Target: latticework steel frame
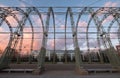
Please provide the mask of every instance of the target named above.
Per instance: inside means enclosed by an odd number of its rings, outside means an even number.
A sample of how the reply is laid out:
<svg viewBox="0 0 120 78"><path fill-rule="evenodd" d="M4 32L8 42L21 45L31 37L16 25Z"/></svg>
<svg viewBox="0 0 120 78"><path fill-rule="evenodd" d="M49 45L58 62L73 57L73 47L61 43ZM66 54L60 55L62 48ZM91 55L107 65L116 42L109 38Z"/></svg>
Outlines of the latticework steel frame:
<svg viewBox="0 0 120 78"><path fill-rule="evenodd" d="M81 68L82 62L80 54L80 50L79 43L78 43L80 39L78 39L78 27L79 21L84 14L89 14L90 16L90 18L87 24L86 30L85 35L86 33L87 48L88 52L90 51L89 34L89 30L91 21L93 20L96 27L97 33L96 31L97 37L97 43L99 50L100 53L101 49L101 45L105 46L103 47L109 52L107 52L109 57L110 63L114 66L119 66L120 64L119 60L112 43L110 37L111 29L114 23L117 22L118 24L118 31L116 31L116 32L118 36L118 41L120 45L119 31L120 29L120 8L118 7L24 7L1 7L0 10L0 28L5 21L8 26L10 33L10 37L9 42L2 55L0 61L0 68L3 68L9 65L10 61L10 59L9 61L11 54L9 53L13 50L10 48L16 49L16 45L17 47L19 42L19 51L21 51L23 44L23 36L24 32L23 32L26 21L28 20L30 25L31 31L32 36L30 46L31 46L30 51L34 50L33 49L33 44L35 40L34 38L34 34L35 34L33 22L31 20L30 15L34 14L38 16L41 23L42 34L42 44L41 49L38 56L38 68L42 68L44 67L45 57L47 42L47 41L49 34L50 23L52 22L53 27L54 41L54 45L56 44L55 42L56 36L55 38L56 30L56 22L55 15L58 14L65 14L64 26L65 26L65 51L67 47L66 46L67 45L66 40L66 30L67 26L68 18L70 19L69 21L71 26L73 43L74 44L74 48L76 63L76 67ZM102 23L107 17L111 16L112 14L113 18L107 29L107 33ZM10 22L6 19L8 16L12 16L17 23L17 25L15 28L15 30L13 30L13 27ZM65 9L64 13L63 11L59 12L55 9ZM46 14L46 19L45 21L41 14ZM101 20L98 18L99 14L102 14L103 16ZM15 15L17 14L22 15L21 19L20 19ZM74 17L74 13L75 14L79 15L76 17ZM73 20L75 19L73 18L77 18L77 20ZM102 44L100 43L101 41L102 38ZM54 52L55 50L55 45L54 47ZM90 62L92 60L89 60L89 61ZM42 10L46 9L45 10L45 11ZM78 9L77 10L77 11L74 10ZM101 60L103 59L101 58L100 58ZM88 57L90 58L90 56Z"/></svg>

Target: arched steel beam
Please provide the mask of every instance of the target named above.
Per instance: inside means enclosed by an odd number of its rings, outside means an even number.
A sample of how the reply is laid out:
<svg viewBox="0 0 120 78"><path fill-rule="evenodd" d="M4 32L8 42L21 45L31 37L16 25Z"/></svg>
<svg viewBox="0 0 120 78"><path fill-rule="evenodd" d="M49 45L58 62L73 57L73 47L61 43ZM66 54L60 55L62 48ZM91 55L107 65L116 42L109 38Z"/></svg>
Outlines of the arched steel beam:
<svg viewBox="0 0 120 78"><path fill-rule="evenodd" d="M20 49L19 50L21 51L22 44L23 42L23 28L25 27L23 27L26 20L26 18L25 20L23 19L20 21L18 21L17 17L14 15L13 17L17 20L18 24L18 25L15 32L14 31L14 36L13 40L14 38L13 47L15 49L18 43L20 35L21 36L22 35L19 47ZM27 15L27 14L26 12L26 15L24 11L25 16L23 16L24 19L26 17L29 21L31 25L32 30L33 32L33 27L31 23L29 18L29 14ZM32 42L31 45L31 49L33 46L32 47L33 43L33 40L30 42ZM15 38L16 36L17 34L17 38ZM22 12L23 12L23 11L22 10ZM31 13L29 12L28 12L29 13ZM24 23L23 24L23 22L24 22ZM32 36L33 36L33 35L32 34Z"/></svg>
<svg viewBox="0 0 120 78"><path fill-rule="evenodd" d="M26 9L29 11L25 12L20 8L17 7L16 10L17 8L17 12L18 10L21 14L25 15L22 17L23 21L22 19L20 25L21 23L21 27L18 28L22 29L19 31L23 32L23 27L24 29L23 25L24 26L26 20L28 19L29 22L31 27L32 33L31 47L31 51L30 49L31 52L33 50L34 36L34 31L33 27L32 22L29 17L30 13L33 11L35 11L39 17L42 25L43 31L44 31L43 19L42 18L40 12L34 7ZM21 50L23 42L23 36L21 37L20 48L19 46L20 50ZM21 13L21 12L22 12L23 13ZM23 33L22 32L22 34L23 34Z"/></svg>
<svg viewBox="0 0 120 78"><path fill-rule="evenodd" d="M0 17L1 18L0 23L0 28L2 24L3 24L4 20L4 19Z"/></svg>
<svg viewBox="0 0 120 78"><path fill-rule="evenodd" d="M109 40L111 41L110 38L110 32L113 25L116 20L114 19L113 19L110 24L107 30ZM111 42L111 44L112 44L112 43Z"/></svg>
<svg viewBox="0 0 120 78"><path fill-rule="evenodd" d="M21 34L17 33L13 33L12 31L13 36L11 41L9 41L13 43L9 46L13 49L16 49L18 41L19 41L19 36L17 36ZM12 9L14 8L5 8L7 9L2 8L6 11L8 12L6 13L10 13L6 15L14 17L12 18L15 19L18 24L19 27L20 25L19 20L18 19L14 13L11 12L15 11L17 11Z"/></svg>
<svg viewBox="0 0 120 78"><path fill-rule="evenodd" d="M55 17L54 12L52 7L50 7L51 14L53 19L53 23L54 31L54 54L53 59L53 63L55 63L55 49L56 51L55 43L56 45L55 38L56 38L55 35L56 31L55 22Z"/></svg>
<svg viewBox="0 0 120 78"><path fill-rule="evenodd" d="M114 49L113 45L111 43L102 25L102 24L100 26L97 27L101 28L103 33L104 33L105 37L104 38L105 40L104 40L106 42L106 44L108 44L108 56L109 56L109 60L111 64L114 66L118 66L119 65L119 60L118 60L118 57L116 55L114 51L116 50ZM109 8L111 10L112 8ZM115 62L114 60L116 60ZM98 20L98 21L100 21ZM96 18L96 17L95 17ZM99 23L99 22L98 22ZM102 22L101 22L102 23Z"/></svg>
<svg viewBox="0 0 120 78"><path fill-rule="evenodd" d="M76 32L78 27L79 21L81 17L87 9L87 7L86 7L82 9L78 16L77 22L75 28L76 26Z"/></svg>
<svg viewBox="0 0 120 78"><path fill-rule="evenodd" d="M5 13L7 10L7 13L4 14L6 14L9 16L13 16L13 17L17 22L19 24L17 28L16 27L17 32L16 30L15 34L13 34L13 37L11 41L8 42L12 42L10 46L9 44L10 47L15 49L17 45L19 37L19 36L16 37L18 38L15 38L17 34L18 36L18 33L20 36L20 32L24 32L22 31L23 29L22 25L20 25L20 23L18 19L17 18L14 13L11 12L14 10L10 10L10 13L9 10L7 8L3 10L5 10ZM7 14L8 12L10 14ZM12 7L11 9L13 9ZM22 46L21 44L20 46ZM9 9L10 9L10 8L9 7ZM22 10L22 12L23 12L23 11ZM31 26L32 26L32 25L31 24ZM11 25L11 27L12 27L12 26Z"/></svg>
<svg viewBox="0 0 120 78"><path fill-rule="evenodd" d="M5 9L9 11L9 9L10 9L10 12L9 12L10 14L9 15L12 16L17 22L18 23L18 26L16 27L16 31L13 33L14 36L13 36L13 42L11 46L13 48L15 49L19 40L19 37L22 34L21 32L23 32L19 30L22 29L22 26L20 25L20 22L15 14L11 12L16 11L15 8L8 8L8 9ZM18 36L16 37L16 35ZM19 35L19 36L18 35Z"/></svg>
<svg viewBox="0 0 120 78"><path fill-rule="evenodd" d="M103 11L102 15L104 13L104 15L102 19L100 22L101 25L99 25L99 27L97 28L102 29L103 32L105 32L104 28L103 28L103 26L101 26L104 20L106 20L106 18L108 18L111 15L111 13L105 13L106 10L105 10L106 8L103 7L98 9L98 10L96 11L96 14L99 14L99 12ZM110 40L109 40L109 36L107 36L107 38L106 38L108 40L109 47L112 47L113 46ZM106 9L109 10L109 8ZM102 28L101 28L102 27ZM108 35L108 34L107 34ZM99 35L98 36L99 36ZM107 46L106 46L107 47Z"/></svg>
<svg viewBox="0 0 120 78"><path fill-rule="evenodd" d="M87 48L88 52L91 52L90 51L89 40L88 33L89 27L92 20L93 19L95 21L93 22L97 21L92 18L94 17L94 13L95 13L92 8L87 8L87 9L91 15L91 16L88 22L87 28L86 31L87 29L86 33L87 45L88 50ZM99 49L100 50L101 49L100 44L100 40L99 35L100 37L99 32L100 30L97 26L95 22L96 27L97 31L97 41ZM90 59L91 55L89 55L89 63L91 63L91 57ZM89 54L90 54L91 53L89 53Z"/></svg>
<svg viewBox="0 0 120 78"><path fill-rule="evenodd" d="M75 24L73 16L72 10L69 6L67 11L66 18L69 12L71 24L73 38L73 41L75 54L76 68L76 70L79 70L83 68L82 65L82 60L80 51L78 43L77 34L76 29L75 31L76 27L75 29ZM84 71L84 72L88 73L85 71Z"/></svg>
<svg viewBox="0 0 120 78"><path fill-rule="evenodd" d="M87 9L87 7L86 7L82 9L78 16L77 22L75 27L77 28L74 30L78 32L78 28L77 30L79 22L79 21L81 17Z"/></svg>
<svg viewBox="0 0 120 78"><path fill-rule="evenodd" d="M44 29L43 21L41 17L41 14L38 12L38 10L34 7L33 8L27 8L30 9L31 11L27 13L26 12L24 12L24 10L21 9L22 8L17 7L13 9L16 10L19 12L23 15L22 20L20 21L20 23L22 25L18 26L17 30L16 30L17 33L18 31L21 32L22 37L21 37L20 46L19 46L19 51L21 52L22 49L22 46L23 46L23 29L24 27L23 27L25 23L25 21L28 19L29 22L31 27L31 30L32 30L31 50L30 51L32 51L33 50L33 43L34 43L34 29L33 29L33 26L31 20L30 19L29 16L32 11L35 11L39 15L39 18L40 18L42 25L43 28ZM26 15L26 14L28 14ZM26 17L26 16L28 16ZM23 22L23 23L22 22ZM29 59L30 60L30 59ZM30 61L29 62L30 62Z"/></svg>
<svg viewBox="0 0 120 78"><path fill-rule="evenodd" d="M106 11L109 13L104 13L104 15L101 21L101 25L103 21L107 19L105 18L107 18L111 15L114 17L112 12L108 12L111 11L112 7L109 8L108 7ZM111 24L115 23L113 21L116 21L114 20L115 18L113 20L109 26L108 29L107 34L108 32L107 37L109 39L107 39L110 46L113 47L113 46L110 39L110 33L109 33L112 26ZM105 11L105 8L104 7L99 9L96 11L97 15L100 11Z"/></svg>
<svg viewBox="0 0 120 78"><path fill-rule="evenodd" d="M33 7L33 9L32 7L33 11L35 11L39 17L39 18L41 21L42 27L42 31L44 32L47 30L45 30L47 27L45 29L42 16L40 12L39 12L37 8ZM45 48L44 41L43 40L45 39L42 39L42 43L43 41L42 46L44 46ZM43 33L43 38L44 36L44 34L46 33Z"/></svg>
<svg viewBox="0 0 120 78"><path fill-rule="evenodd" d="M3 19L6 23L7 24L10 31L10 38L7 46L4 51L4 52L1 57L0 60L0 69L2 69L6 67L8 67L8 65L10 61L10 55L12 42L13 38L12 38L13 36L12 31L12 27L10 23L8 23L10 22L6 20L7 15L5 14L1 16L4 16L2 17Z"/></svg>
<svg viewBox="0 0 120 78"><path fill-rule="evenodd" d="M29 16L29 14L31 11L29 9L28 7L27 12L22 11L20 11L24 13L22 13L23 15L22 20L20 20L19 24L21 25L18 25L15 31L15 33L17 33L21 35L21 37L19 47L19 51L21 52L23 44L23 31L25 23ZM17 9L18 9L18 8L17 7ZM19 9L20 9L20 8L19 7ZM22 9L21 8L21 10L22 10ZM28 11L29 11L30 12L28 12Z"/></svg>
<svg viewBox="0 0 120 78"><path fill-rule="evenodd" d="M88 29L89 29L89 25L92 19L93 18L94 21L97 29L97 42L98 42L98 46L100 51L100 39L99 37L101 32L102 33L106 31L104 30L103 26L101 26L102 25L102 23L105 20L105 18L107 18L111 14L108 14L107 15L106 14L103 16L103 19L101 21L98 20L98 17L96 16L98 12L98 14L100 10L105 8L101 8L96 11L95 13L90 7L89 11L90 12L92 17L90 19L88 23L88 27L87 27L87 34L86 34L86 37L87 37L87 46L88 46L88 50L89 50L89 41L88 41ZM104 47L107 49L107 46L104 39L102 38L104 42L103 42ZM110 42L108 41L109 43L108 45L111 45ZM108 40L108 39L107 39Z"/></svg>
<svg viewBox="0 0 120 78"><path fill-rule="evenodd" d="M105 13L101 21L101 25L102 23L105 19L111 15L114 17L113 12L109 12L113 10L111 9L116 9L111 7L106 10L108 13ZM109 43L110 47L114 47L113 46L111 42L109 37L110 37L108 32L108 35L106 39L108 40L108 45ZM104 7L96 11L96 13L99 13L99 10L105 11L105 8ZM111 27L111 26L112 25L108 26ZM115 12L115 11L114 10L114 12ZM111 28L110 27L110 29L111 29ZM109 29L108 28L108 30L109 30Z"/></svg>
<svg viewBox="0 0 120 78"><path fill-rule="evenodd" d="M38 57L38 67L40 70L41 71L45 70L44 69L45 58L46 50L47 42L48 32L49 28L50 16L52 16L53 20L54 34L54 54L55 52L55 19L54 12L51 6L50 8L48 8L47 18L46 22L46 26L43 33L44 33L43 36L43 40L41 50ZM55 56L52 57L55 58ZM52 61L55 62L55 60Z"/></svg>
<svg viewBox="0 0 120 78"><path fill-rule="evenodd" d="M47 18L46 16L47 19L46 20L45 28L42 21L40 22L42 22L43 30L43 35L42 46L38 56L38 67L40 71L43 71L44 70L45 56L46 52L47 40L48 36L49 24L50 18L51 8L48 8ZM38 13L40 12L38 11L37 11ZM40 17L42 16L40 15L39 13Z"/></svg>
<svg viewBox="0 0 120 78"><path fill-rule="evenodd" d="M67 62L67 47L66 36L66 32L67 24L67 20L69 12L69 11L68 7L66 12L65 19L65 62ZM73 32L73 27L72 30Z"/></svg>
<svg viewBox="0 0 120 78"><path fill-rule="evenodd" d="M32 38L31 42L30 51L31 52L33 51L34 38L34 31L32 22L28 16L28 18L31 28L32 34ZM31 53L30 54L29 57L29 63L31 63Z"/></svg>
<svg viewBox="0 0 120 78"><path fill-rule="evenodd" d="M110 39L108 39L105 31L102 25L102 21L104 20L100 21L99 20L97 16L96 15L96 11L94 14L94 22L95 20L97 27L98 25L98 29L100 29L99 33L101 33L105 35L104 37L106 38L102 38L104 42L105 44L106 42L105 46L106 48L111 47L112 47L112 43L111 45L109 40ZM107 45L108 45L108 46L107 47Z"/></svg>
<svg viewBox="0 0 120 78"><path fill-rule="evenodd" d="M108 35L109 33L107 31L106 39L108 43L109 47L113 47L112 42L111 44L110 37ZM106 18L107 18L112 14L110 13L105 13L101 21L101 26L104 20L106 20ZM109 7L108 11L110 9ZM105 9L104 7L103 10ZM100 27L100 26L99 25L99 27ZM103 29L103 26L102 27ZM103 32L104 32L104 31L103 30Z"/></svg>
<svg viewBox="0 0 120 78"><path fill-rule="evenodd" d="M110 11L107 11L112 14L113 18L116 20L119 27L118 32L119 32L120 28L120 18L119 20L120 17L118 12L119 10L119 8L114 9L113 7ZM118 39L120 45L120 42L119 33L118 34Z"/></svg>

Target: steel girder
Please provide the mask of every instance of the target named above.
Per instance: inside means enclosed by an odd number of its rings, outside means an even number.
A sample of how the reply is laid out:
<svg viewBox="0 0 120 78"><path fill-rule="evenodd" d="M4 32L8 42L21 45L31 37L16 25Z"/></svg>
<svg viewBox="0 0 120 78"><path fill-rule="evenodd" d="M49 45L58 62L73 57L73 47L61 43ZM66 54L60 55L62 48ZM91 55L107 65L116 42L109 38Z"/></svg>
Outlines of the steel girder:
<svg viewBox="0 0 120 78"><path fill-rule="evenodd" d="M4 20L7 24L10 31L10 37L9 42L7 46L4 51L4 52L1 57L0 60L0 69L8 67L8 66L10 62L11 55L10 54L12 50L11 47L13 43L12 41L14 40L13 37L14 37L11 24L10 25L9 21L6 20L6 17L12 14L8 14L12 12L7 9L1 8L0 12L1 11L6 13L2 13L1 18L2 18L0 27L2 24ZM18 22L17 18L15 16L13 15L11 16L14 16L14 17L17 21Z"/></svg>
<svg viewBox="0 0 120 78"><path fill-rule="evenodd" d="M51 16L53 20L52 19L54 31L54 54L56 49L55 44L56 44L55 41L56 28L54 7L49 7L48 10L45 25L43 21L44 21L41 14L43 14L37 9L42 7L27 7L27 8L28 9L24 10L19 7L1 7L0 10L2 13L0 15L1 20L0 21L0 27L4 21L6 22L9 27L10 33L10 39L8 44L0 60L0 64L3 69L3 64L9 65L7 64L9 64L7 60L5 63L5 59L9 60L7 58L7 57L10 52L11 48L13 48L15 49L18 44L18 42L20 42L19 49L20 53L22 48L23 42L23 31L25 24L27 20L29 21L31 30L32 31L31 48L30 52L31 51L33 50L34 36L34 26L29 16L33 11L38 15L40 20L42 24L43 37L42 40L42 46L38 56L38 68L40 68L44 67L45 57L47 43L50 20L50 16ZM70 18L71 25L73 40L74 47L76 62L76 66L80 67L82 63L82 61L81 59L79 45L77 36L78 32L78 24L80 20L82 15L87 12L87 13L91 15L91 16L87 24L87 30L86 34L87 44L88 52L90 51L89 38L88 36L89 32L90 24L92 20L94 21L97 31L97 42L99 49L99 53L101 50L101 46L103 43L103 46L107 49L109 49L108 52L109 57L112 63L111 63L112 65L113 61L118 59L116 55L114 53L115 49L113 48L113 44L111 43L110 36L110 31L115 21L117 21L119 27L118 31L119 32L120 29L120 22L119 17L120 17L118 12L119 10L119 8L112 7L108 8L107 6L107 14L106 12L101 20L100 21L97 14L100 12L105 10L106 8L106 7L102 7L97 9L99 10L94 10L95 7L83 7L81 11L79 13L78 11L78 16L76 24L73 18L74 16L73 17L74 12L72 10L74 9L71 7L67 7L65 19L65 50L67 49L66 47L67 45L66 40L66 36L67 20L69 16ZM8 16L12 16L17 22L18 24L14 33L10 24L8 20L6 20L6 16L7 18ZM111 22L109 26L107 31L106 32L103 26L102 23L106 18L110 16L111 14L114 18ZM12 12L16 11L19 12L22 16L21 20L18 20L18 18L15 13ZM101 45L100 40L101 38L103 42L102 44ZM118 39L118 40L120 44L120 39L118 36ZM89 62L91 62L90 57L89 55ZM113 58L111 54L115 55ZM116 65L118 62L117 60ZM46 8L47 7L43 7L44 8ZM68 52L66 51L65 51L66 53ZM103 60L102 57L101 60ZM31 60L28 61L31 62ZM114 62L113 66L115 64ZM78 8L80 7L75 7ZM16 37L17 34L17 39ZM120 34L118 33L118 35ZM54 57L55 59L55 56ZM54 61L55 63L55 60Z"/></svg>

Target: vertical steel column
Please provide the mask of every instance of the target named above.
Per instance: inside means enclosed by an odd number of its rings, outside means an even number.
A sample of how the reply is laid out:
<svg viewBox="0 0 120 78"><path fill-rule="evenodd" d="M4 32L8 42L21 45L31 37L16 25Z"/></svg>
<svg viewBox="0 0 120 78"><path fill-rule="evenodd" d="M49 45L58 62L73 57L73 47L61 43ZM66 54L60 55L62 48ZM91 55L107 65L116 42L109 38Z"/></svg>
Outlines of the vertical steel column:
<svg viewBox="0 0 120 78"><path fill-rule="evenodd" d="M41 14L38 12L39 16L41 20L43 31L43 33L42 46L38 56L38 68L40 72L39 73L45 70L44 67L45 62L46 48L47 41L48 33L49 24L50 14L50 9L49 7L47 15L46 26L44 28L44 26ZM37 9L36 8L36 10L37 10Z"/></svg>
<svg viewBox="0 0 120 78"><path fill-rule="evenodd" d="M77 70L82 69L82 60L80 51L78 43L77 34L78 33L74 30L76 30L74 21L73 16L72 10L69 6L68 8L68 12L70 15L71 23L72 31L73 39L74 47L75 55L76 65L76 69L79 69Z"/></svg>
<svg viewBox="0 0 120 78"><path fill-rule="evenodd" d="M67 22L68 10L67 11L65 19L65 63L67 63L67 49L66 38L66 34Z"/></svg>
<svg viewBox="0 0 120 78"><path fill-rule="evenodd" d="M57 62L56 61L56 51L55 53L56 49L56 45L55 47L56 43L55 40L56 42L55 38L56 40L56 33L55 35L56 31L55 22L55 17L54 12L52 7L50 7L51 12L53 20L53 24L54 32L54 46L53 59L53 63Z"/></svg>
<svg viewBox="0 0 120 78"><path fill-rule="evenodd" d="M78 43L77 34L77 33L74 21L73 16L72 10L69 6L68 9L68 13L70 14L71 24L72 29L73 41L75 54L75 60L76 64L75 62L76 68L76 72L79 74L84 75L88 74L88 70L87 72L84 68L83 70L82 63L82 61L81 54Z"/></svg>

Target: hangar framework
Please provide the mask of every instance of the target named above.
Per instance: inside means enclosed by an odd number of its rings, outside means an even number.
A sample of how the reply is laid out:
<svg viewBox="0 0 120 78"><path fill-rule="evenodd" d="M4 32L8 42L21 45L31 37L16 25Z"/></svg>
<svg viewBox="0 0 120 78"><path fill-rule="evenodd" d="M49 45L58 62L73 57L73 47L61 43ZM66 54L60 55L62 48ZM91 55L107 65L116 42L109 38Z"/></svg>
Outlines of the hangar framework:
<svg viewBox="0 0 120 78"><path fill-rule="evenodd" d="M10 58L12 55L11 51L12 52L16 50L20 53L25 50L26 47L29 47L26 49L30 52L32 52L36 47L40 50L37 61L38 61L38 68L43 68L44 66L45 58L45 54L47 49L51 49L55 51L59 49L65 50L66 54L68 49L73 49L75 53L75 57L76 65L80 70L82 64L81 55L80 56L82 48L83 49L87 51L89 53L93 48L97 48L98 52L107 51L107 55L111 64L116 67L120 65L120 62L118 54L116 51L115 46L120 44L120 33L119 35L120 27L120 8L118 7L0 7L0 24L1 32L0 30L1 37L5 37L4 36L6 33L7 35L8 40L6 45L4 48L2 55L0 59L0 69L7 67L10 63ZM89 62L92 61L90 60L91 56L89 54ZM102 63L103 58L101 56L100 59ZM3 45L2 40L0 44L1 45ZM3 40L4 42L4 38L0 38ZM28 41L27 45L25 43ZM38 42L35 41L37 40Z"/></svg>

